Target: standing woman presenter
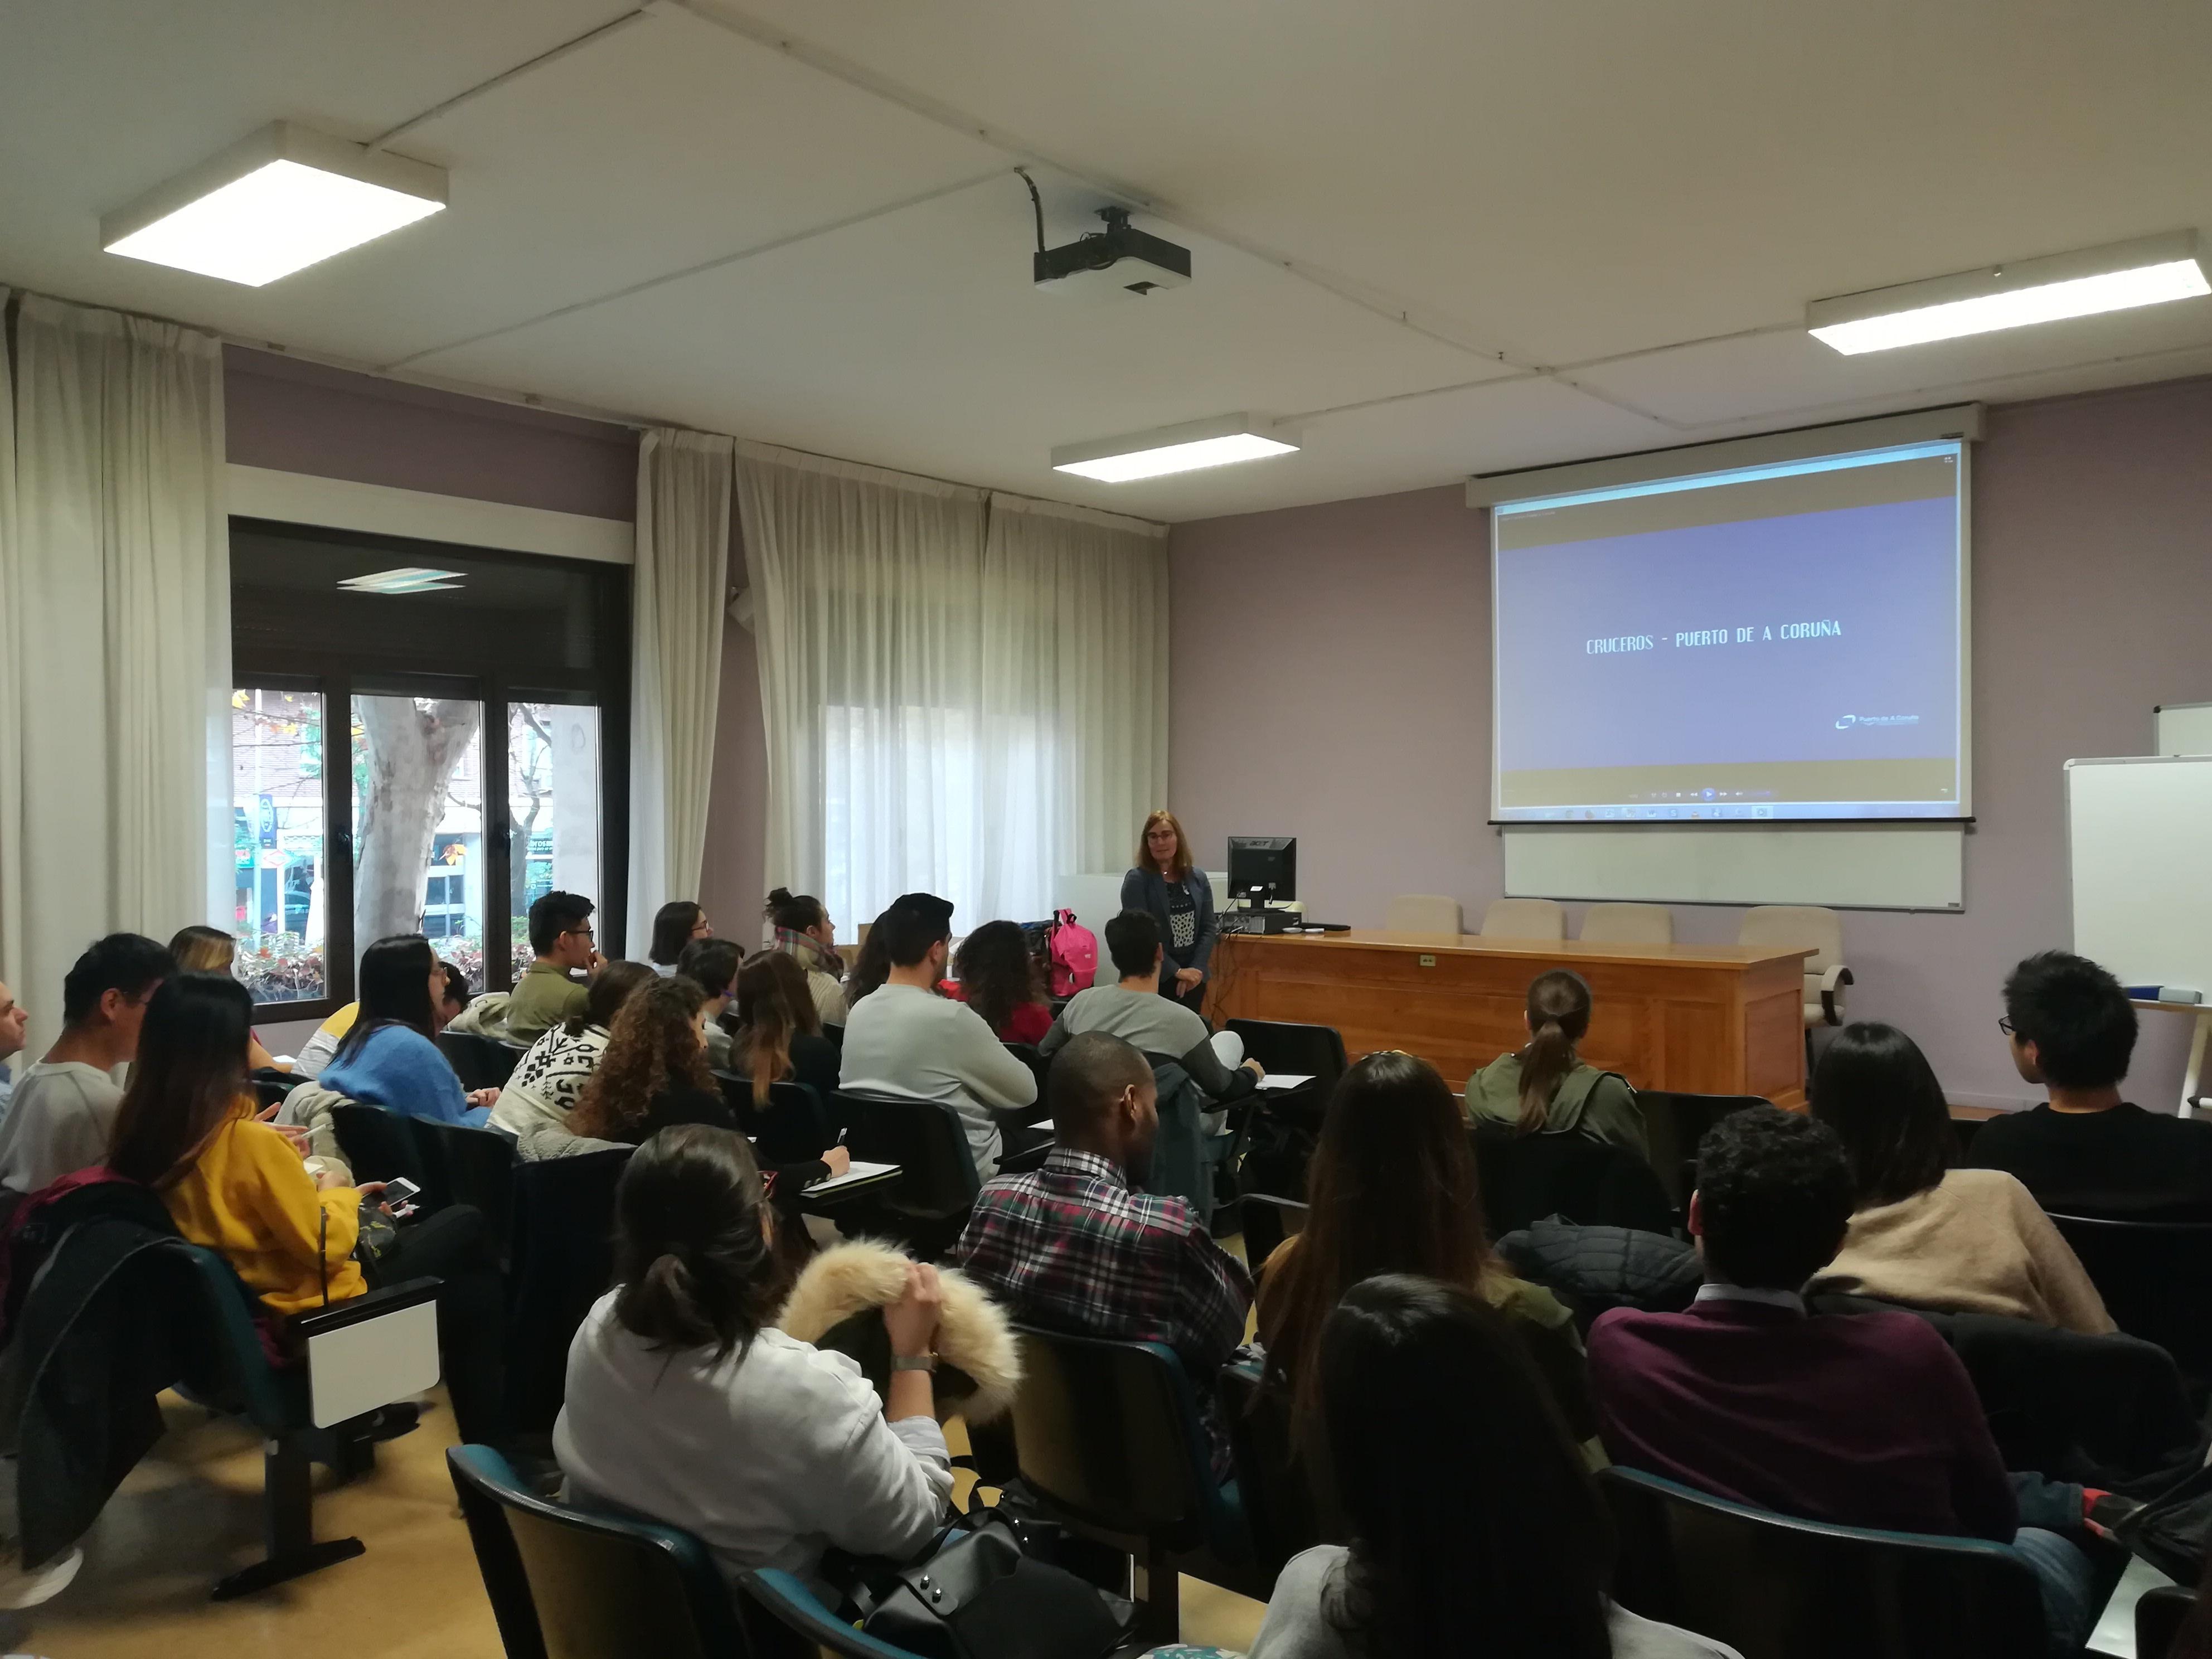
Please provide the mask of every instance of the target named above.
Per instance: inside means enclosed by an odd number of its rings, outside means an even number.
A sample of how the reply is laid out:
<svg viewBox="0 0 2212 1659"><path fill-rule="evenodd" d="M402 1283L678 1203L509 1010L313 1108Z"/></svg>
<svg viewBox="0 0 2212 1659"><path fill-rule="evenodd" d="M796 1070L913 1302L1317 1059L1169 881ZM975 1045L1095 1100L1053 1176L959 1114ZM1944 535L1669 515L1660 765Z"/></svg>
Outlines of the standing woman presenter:
<svg viewBox="0 0 2212 1659"><path fill-rule="evenodd" d="M1158 922L1166 958L1160 981L1160 994L1176 998L1195 1012L1202 1012L1204 982L1219 931L1208 877L1194 864L1182 826L1173 812L1160 808L1147 817L1140 841L1138 866L1126 873L1121 896L1122 909L1149 912Z"/></svg>

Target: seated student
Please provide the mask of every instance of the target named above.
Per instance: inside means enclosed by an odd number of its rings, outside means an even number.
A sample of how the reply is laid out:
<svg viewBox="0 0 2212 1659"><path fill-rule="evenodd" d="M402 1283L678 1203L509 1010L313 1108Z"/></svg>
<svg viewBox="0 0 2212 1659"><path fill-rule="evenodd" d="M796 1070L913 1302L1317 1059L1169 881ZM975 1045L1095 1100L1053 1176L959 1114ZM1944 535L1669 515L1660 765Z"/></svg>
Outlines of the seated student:
<svg viewBox="0 0 2212 1659"><path fill-rule="evenodd" d="M3 983L0 983L0 1062L7 1062L24 1048L28 1013ZM15 1078L4 1064L0 1064L0 1113L4 1113L11 1099Z"/></svg>
<svg viewBox="0 0 2212 1659"><path fill-rule="evenodd" d="M1468 1116L1510 1125L1521 1133L1573 1133L1621 1146L1640 1158L1647 1156L1645 1127L1632 1087L1618 1073L1600 1071L1582 1060L1576 1047L1589 1030L1592 1003L1589 988L1579 975L1563 969L1540 975L1529 986L1524 1015L1531 1040L1517 1052L1504 1055L1470 1078L1464 1093Z"/></svg>
<svg viewBox="0 0 2212 1659"><path fill-rule="evenodd" d="M543 1033L519 1059L490 1113L489 1125L520 1138L542 1125L564 1123L607 1046L611 1027L629 996L655 975L650 965L617 960L606 963L592 983L584 1012Z"/></svg>
<svg viewBox="0 0 2212 1659"><path fill-rule="evenodd" d="M1838 1032L1820 1060L1811 1089L1813 1115L1833 1129L1846 1151L1857 1194L1847 1238L1814 1288L1948 1311L2009 1316L2091 1335L2117 1328L2070 1247L2017 1179L1993 1170L1947 1170L1954 1144L1943 1091L1923 1055L1910 1037L1886 1024L1855 1023Z"/></svg>
<svg viewBox="0 0 2212 1659"><path fill-rule="evenodd" d="M586 986L571 976L579 970L595 970L600 963L590 921L594 908L588 899L558 890L544 894L529 907L528 933L534 958L518 980L501 1016L501 1036L516 1044L528 1044L546 1030L583 1012L587 998Z"/></svg>
<svg viewBox="0 0 2212 1659"><path fill-rule="evenodd" d="M1036 1081L1030 1067L1007 1051L975 1011L936 994L949 957L951 904L931 894L908 894L896 900L875 923L870 943L881 939L889 967L886 982L850 1011L841 1055L841 1087L946 1101L961 1115L979 1178L991 1178L1003 1153L1026 1151L1048 1138L1024 1124L1002 1124L994 1113L1016 1111L1036 1103Z"/></svg>
<svg viewBox="0 0 2212 1659"><path fill-rule="evenodd" d="M787 1079L810 1085L826 1108L838 1086L841 1054L837 1046L823 1035L805 972L790 953L764 950L746 959L737 977L731 1010L737 1026L730 1039L728 1068L750 1081L756 1103L766 1106L773 1084Z"/></svg>
<svg viewBox="0 0 2212 1659"><path fill-rule="evenodd" d="M1242 1040L1233 1033L1210 1034L1203 1019L1177 999L1158 995L1160 976L1165 958L1156 920L1146 911L1126 910L1107 922L1104 930L1109 955L1120 977L1117 984L1097 984L1075 994L1038 1045L1040 1054L1049 1058L1075 1035L1095 1030L1121 1038L1149 1056L1176 1062L1216 1104L1250 1094L1265 1074L1258 1061L1243 1060Z"/></svg>
<svg viewBox="0 0 2212 1659"><path fill-rule="evenodd" d="M700 986L705 994L703 1036L708 1061L714 1070L729 1070L732 1066L732 1033L728 1027L727 1012L744 954L733 940L707 939L688 944L679 956L679 973Z"/></svg>
<svg viewBox="0 0 2212 1659"><path fill-rule="evenodd" d="M1242 1340L1253 1294L1245 1267L1216 1245L1184 1199L1142 1193L1158 1123L1151 1065L1135 1047L1103 1033L1090 1032L1069 1039L1050 1066L1048 1085L1055 1145L1039 1170L990 1181L979 1194L951 1260L1024 1321L1080 1335L1164 1343L1176 1352L1202 1401L1211 1401L1213 1380ZM1225 1479L1229 1468L1225 1434L1214 1424L1215 1473Z"/></svg>
<svg viewBox="0 0 2212 1659"><path fill-rule="evenodd" d="M1002 1042L1036 1045L1050 1028L1054 1014L1044 994L1042 978L1019 923L995 920L977 928L963 940L952 959L954 979L945 987L945 994L974 1008Z"/></svg>
<svg viewBox="0 0 2212 1659"><path fill-rule="evenodd" d="M1604 1502L1559 1420L1512 1328L1463 1286L1392 1274L1352 1285L1316 1334L1315 1417L1334 1492L1352 1526L1352 1544L1313 1547L1289 1561L1278 1578L1249 1659L1353 1659L1353 1656L1474 1654L1500 1659L1737 1659L1733 1649L1628 1612L1609 1600L1613 1531Z"/></svg>
<svg viewBox="0 0 2212 1659"><path fill-rule="evenodd" d="M318 1080L359 1016L358 1001L344 1004L325 1020L296 1057L293 1069L302 1077ZM433 1036L446 1030L470 1006L472 992L464 971L451 962L441 962L446 978L433 1010Z"/></svg>
<svg viewBox="0 0 2212 1659"><path fill-rule="evenodd" d="M889 910L878 915L860 942L843 980L841 993L849 1015L850 1009L887 981L890 968L886 949L888 936L878 931Z"/></svg>
<svg viewBox="0 0 2212 1659"><path fill-rule="evenodd" d="M2015 1176L2047 1212L2142 1219L2212 1219L2212 1123L2147 1111L2120 1097L2137 1033L2136 1012L2117 980L2101 966L2079 957L2055 951L2033 956L2020 963L2004 984L2005 1021L2014 1062L2023 1079L2046 1087L2048 1103L1988 1121L1972 1142L1963 1163Z"/></svg>
<svg viewBox="0 0 2212 1659"><path fill-rule="evenodd" d="M143 1039L106 1162L112 1173L156 1188L185 1238L223 1255L251 1291L276 1314L285 1316L362 1296L371 1282L390 1284L428 1275L441 1279L437 1306L440 1349L458 1430L464 1440L498 1442L506 1432L503 1398L504 1294L495 1240L480 1211L458 1205L398 1227L397 1243L368 1267L355 1260L361 1208L382 1191L380 1182L351 1188L333 1173L311 1176L294 1141L256 1117L246 1060L252 1006L249 993L226 975L181 975L165 981L148 1003Z"/></svg>
<svg viewBox="0 0 2212 1659"><path fill-rule="evenodd" d="M154 939L121 933L97 940L78 958L64 981L64 1030L43 1059L18 1073L9 1111L0 1124L0 1188L20 1196L102 1162L125 1093L117 1075L136 1054L148 1003L161 982L176 971L169 951Z"/></svg>
<svg viewBox="0 0 2212 1659"><path fill-rule="evenodd" d="M2039 1577L2056 1652L2076 1648L2092 1624L2089 1562L2051 1526L2078 1531L2085 1516L2081 1489L2007 1475L1966 1368L1930 1325L1907 1312L1808 1316L1800 1289L1830 1261L1850 1227L1856 1184L1843 1142L1820 1120L1762 1105L1730 1115L1703 1140L1688 1224L1702 1254L1706 1281L1689 1311L1670 1315L1617 1309L1599 1315L1589 1334L1589 1374L1606 1448L1617 1462L1777 1513L1850 1526L2013 1542ZM2021 1501L2035 1505L2023 1531Z"/></svg>
<svg viewBox="0 0 2212 1659"><path fill-rule="evenodd" d="M613 1024L605 1048L564 1126L570 1137L640 1145L662 1129L683 1124L703 1124L735 1130L736 1121L706 1065L702 1030L706 1000L696 982L681 975L647 982L625 1000ZM849 1170L849 1153L842 1146L828 1148L821 1158L773 1167L779 1197L793 1198L805 1184Z"/></svg>
<svg viewBox="0 0 2212 1659"><path fill-rule="evenodd" d="M421 933L377 939L362 954L358 978L360 1014L317 1081L336 1094L405 1115L473 1127L483 1127L501 1091L487 1088L465 1096L451 1065L432 1041L434 1002L447 988L445 969Z"/></svg>
<svg viewBox="0 0 2212 1659"><path fill-rule="evenodd" d="M656 972L664 978L679 972L678 962L688 944L713 938L713 928L702 907L696 901L673 900L663 905L654 916L647 958Z"/></svg>
<svg viewBox="0 0 2212 1659"><path fill-rule="evenodd" d="M894 1366L881 1399L849 1356L817 1349L769 1327L781 1289L757 1170L742 1136L693 1125L656 1135L633 1155L617 1192L617 1286L594 1305L573 1340L553 1447L574 1503L647 1517L698 1534L726 1576L767 1567L812 1575L827 1547L905 1560L929 1543L945 1518L953 1481L949 1452L933 1411L933 1351L942 1293L933 1267L909 1266L904 1296L882 1310Z"/></svg>
<svg viewBox="0 0 2212 1659"><path fill-rule="evenodd" d="M820 900L810 895L795 896L779 887L769 893L764 914L771 932L764 947L791 954L805 971L822 1025L842 1027L846 1022L849 1002L842 983L847 968L835 948L834 931L829 914ZM883 982L880 975L868 989Z"/></svg>
<svg viewBox="0 0 2212 1659"><path fill-rule="evenodd" d="M180 929L169 942L168 948L179 972L218 973L234 976L237 942L234 935L210 927L194 925ZM255 1071L291 1069L279 1066L256 1035L250 1039L249 1054Z"/></svg>
<svg viewBox="0 0 2212 1659"><path fill-rule="evenodd" d="M1588 1440L1597 1431L1587 1392L1583 1348L1570 1310L1547 1291L1516 1278L1492 1254L1486 1237L1474 1156L1460 1108L1440 1074L1425 1060L1395 1050L1365 1056L1345 1074L1329 1103L1307 1176L1308 1217L1303 1231L1285 1239L1259 1271L1258 1334L1267 1354L1267 1373L1310 1406L1323 1324L1347 1289L1378 1273L1414 1273L1468 1289L1507 1316L1576 1440Z"/></svg>

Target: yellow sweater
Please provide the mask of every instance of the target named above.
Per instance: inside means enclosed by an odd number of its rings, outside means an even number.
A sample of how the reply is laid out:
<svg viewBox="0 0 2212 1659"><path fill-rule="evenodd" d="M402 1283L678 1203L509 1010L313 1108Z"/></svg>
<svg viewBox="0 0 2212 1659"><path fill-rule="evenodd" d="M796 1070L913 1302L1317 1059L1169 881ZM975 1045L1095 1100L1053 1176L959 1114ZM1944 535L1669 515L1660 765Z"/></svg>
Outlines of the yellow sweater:
<svg viewBox="0 0 2212 1659"><path fill-rule="evenodd" d="M327 1263L328 1300L334 1303L364 1294L367 1282L351 1256L357 1238L360 1193L349 1188L318 1192L299 1155L276 1129L255 1121L249 1103L242 1102L180 1178L162 1194L179 1231L191 1242L222 1253L252 1291L280 1316L297 1313L322 1305L324 1268Z"/></svg>

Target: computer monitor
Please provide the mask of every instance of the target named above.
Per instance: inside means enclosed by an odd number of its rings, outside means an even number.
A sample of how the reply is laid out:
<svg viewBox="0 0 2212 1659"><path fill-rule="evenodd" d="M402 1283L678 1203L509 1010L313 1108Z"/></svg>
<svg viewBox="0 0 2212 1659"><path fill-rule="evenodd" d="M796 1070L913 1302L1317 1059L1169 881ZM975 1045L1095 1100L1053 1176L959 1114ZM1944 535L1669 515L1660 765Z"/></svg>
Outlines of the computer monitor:
<svg viewBox="0 0 2212 1659"><path fill-rule="evenodd" d="M1296 900L1297 840L1291 836L1229 836L1228 841L1228 884L1230 898L1257 906L1273 901Z"/></svg>

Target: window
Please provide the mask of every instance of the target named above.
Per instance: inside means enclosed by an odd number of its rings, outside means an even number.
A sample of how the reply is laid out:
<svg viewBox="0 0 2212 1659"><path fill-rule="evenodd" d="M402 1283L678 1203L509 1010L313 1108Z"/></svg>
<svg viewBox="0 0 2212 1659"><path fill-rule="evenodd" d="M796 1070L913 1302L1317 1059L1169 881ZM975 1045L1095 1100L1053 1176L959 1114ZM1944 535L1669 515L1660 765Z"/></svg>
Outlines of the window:
<svg viewBox="0 0 2212 1659"><path fill-rule="evenodd" d="M1050 915L1054 896L1047 850L1060 830L1057 748L1040 719L996 715L985 721L971 710L908 705L890 709L833 705L823 711L824 903L837 923L867 921L903 891L930 890L953 902L959 929L991 918L1039 919ZM983 811L986 799L1007 803L1002 812Z"/></svg>
<svg viewBox="0 0 2212 1659"><path fill-rule="evenodd" d="M507 988L527 958L526 911L532 899L558 886L594 898L602 948L619 953L626 847L628 569L240 520L232 523L234 811L240 975L260 1004L311 1018L350 1000L360 949L388 933L422 932L477 990ZM325 764L325 720L333 711L346 718L340 764Z"/></svg>
<svg viewBox="0 0 2212 1659"><path fill-rule="evenodd" d="M315 1002L326 996L325 841L323 757L323 697L317 692L246 689L233 696L232 751L236 881L234 930L240 938L236 971L260 1004Z"/></svg>

